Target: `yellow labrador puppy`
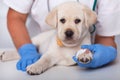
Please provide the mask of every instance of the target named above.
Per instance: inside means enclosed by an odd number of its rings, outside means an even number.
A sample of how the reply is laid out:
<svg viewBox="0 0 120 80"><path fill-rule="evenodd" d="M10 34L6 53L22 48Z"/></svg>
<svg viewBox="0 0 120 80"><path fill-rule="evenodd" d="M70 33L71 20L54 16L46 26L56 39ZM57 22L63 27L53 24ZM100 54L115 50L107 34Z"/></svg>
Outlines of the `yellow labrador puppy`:
<svg viewBox="0 0 120 80"><path fill-rule="evenodd" d="M72 58L76 53L79 49L80 51L80 46L84 44L91 44L91 42L89 28L91 26L96 22L96 14L90 9L86 6L80 3L76 2L67 2L60 5L59 5L50 12L46 18L46 23L52 27L54 27L54 29L46 32L44 32L40 34L34 38L32 40L34 44L38 47L40 53L44 53L42 57L35 63L27 67L27 69L26 69L28 74L39 74L43 72L49 68L55 65L66 65L64 66L74 65L75 63L72 59ZM79 60L83 63L88 63L92 59L92 55L89 51L89 53L85 53L78 55ZM5 57L4 56L5 54L1 56ZM18 56L16 55L15 55L16 57ZM6 58L8 59L7 56Z"/></svg>

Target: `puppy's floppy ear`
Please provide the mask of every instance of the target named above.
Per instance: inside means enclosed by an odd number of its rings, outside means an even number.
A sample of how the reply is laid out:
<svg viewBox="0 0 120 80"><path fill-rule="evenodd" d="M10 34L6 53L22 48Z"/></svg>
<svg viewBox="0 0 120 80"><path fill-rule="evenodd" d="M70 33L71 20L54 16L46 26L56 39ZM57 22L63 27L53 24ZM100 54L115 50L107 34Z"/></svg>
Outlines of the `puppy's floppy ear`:
<svg viewBox="0 0 120 80"><path fill-rule="evenodd" d="M55 8L50 12L49 13L46 18L46 20L45 20L47 24L55 28L57 27L57 8Z"/></svg>
<svg viewBox="0 0 120 80"><path fill-rule="evenodd" d="M96 23L97 19L97 16L95 12L91 10L86 6L83 8L84 13L85 21L86 28L87 27L91 26Z"/></svg>

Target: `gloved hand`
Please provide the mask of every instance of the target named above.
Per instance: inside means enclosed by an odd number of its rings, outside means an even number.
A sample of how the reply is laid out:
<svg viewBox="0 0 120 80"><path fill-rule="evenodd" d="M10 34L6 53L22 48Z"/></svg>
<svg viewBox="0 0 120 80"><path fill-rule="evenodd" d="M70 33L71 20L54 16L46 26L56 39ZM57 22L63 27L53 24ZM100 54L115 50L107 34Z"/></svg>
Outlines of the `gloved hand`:
<svg viewBox="0 0 120 80"><path fill-rule="evenodd" d="M42 55L38 53L35 45L31 44L26 44L24 45L18 49L19 54L21 58L18 62L16 66L18 70L26 71L26 67L31 64L37 61L41 56Z"/></svg>
<svg viewBox="0 0 120 80"><path fill-rule="evenodd" d="M110 46L105 46L101 44L95 44L91 45L84 45L80 47L84 49L89 49L93 54L93 58L91 62L87 64L83 64L79 62L76 58L76 56L73 56L73 59L79 66L89 68L95 68L100 67L111 62L115 59L117 55L117 51L114 47Z"/></svg>

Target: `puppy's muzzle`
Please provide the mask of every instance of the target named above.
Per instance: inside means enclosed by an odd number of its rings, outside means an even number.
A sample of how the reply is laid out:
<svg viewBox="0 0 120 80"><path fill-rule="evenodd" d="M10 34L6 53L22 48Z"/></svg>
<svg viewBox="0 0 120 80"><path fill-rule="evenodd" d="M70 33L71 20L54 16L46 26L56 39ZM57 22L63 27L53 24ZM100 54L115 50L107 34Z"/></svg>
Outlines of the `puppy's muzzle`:
<svg viewBox="0 0 120 80"><path fill-rule="evenodd" d="M74 33L71 29L67 29L65 32L66 39L72 39L72 38L74 34Z"/></svg>

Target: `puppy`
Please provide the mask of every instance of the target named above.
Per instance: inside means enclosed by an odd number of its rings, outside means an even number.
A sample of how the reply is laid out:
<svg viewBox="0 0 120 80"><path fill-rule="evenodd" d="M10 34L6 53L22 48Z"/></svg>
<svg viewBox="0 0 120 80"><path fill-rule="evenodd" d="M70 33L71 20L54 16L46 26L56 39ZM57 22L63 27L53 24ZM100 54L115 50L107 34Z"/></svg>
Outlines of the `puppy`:
<svg viewBox="0 0 120 80"><path fill-rule="evenodd" d="M67 66L74 65L75 63L72 59L72 58L76 53L79 49L80 51L80 46L86 44L91 44L91 42L89 28L91 26L96 22L96 18L97 18L95 13L90 9L86 6L80 3L76 2L68 2L61 4L56 7L50 12L46 18L46 23L50 26L55 28L49 31L45 32L44 32L40 34L34 38L32 40L33 44L34 44L38 47L39 51L39 53L44 53L42 57L35 63L27 67L27 73L33 75L40 74L49 68L55 65L63 65ZM86 55L85 51L83 54L77 55L82 57L78 57L80 62L85 63L90 62L92 53L88 51L86 51L90 53L87 53ZM4 57L5 54L1 56ZM18 55L15 56L18 57ZM84 53L84 56L81 55L83 55ZM84 57L84 61L83 59Z"/></svg>

